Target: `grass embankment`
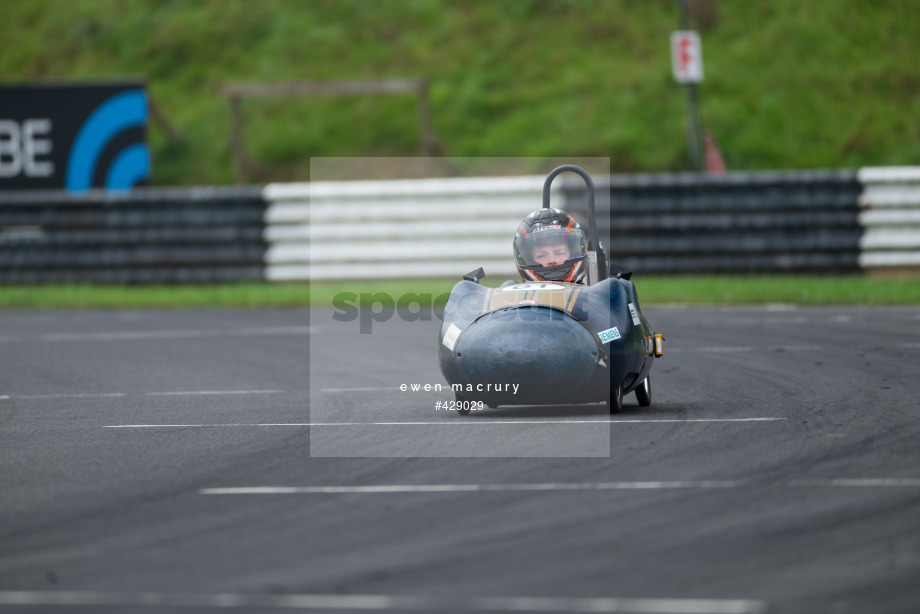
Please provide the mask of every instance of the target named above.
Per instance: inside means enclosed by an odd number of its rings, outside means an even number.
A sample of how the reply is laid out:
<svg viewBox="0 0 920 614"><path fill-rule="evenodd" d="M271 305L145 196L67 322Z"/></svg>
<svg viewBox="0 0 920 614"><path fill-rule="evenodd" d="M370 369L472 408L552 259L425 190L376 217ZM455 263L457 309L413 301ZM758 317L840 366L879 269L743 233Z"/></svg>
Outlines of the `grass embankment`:
<svg viewBox="0 0 920 614"><path fill-rule="evenodd" d="M430 295L422 298L426 302L443 303L456 280L394 281L278 284L249 283L196 286L110 286L88 285L56 286L10 286L0 288L0 309L33 308L46 309L69 308L204 308L331 307L335 296L340 293L387 293L395 302L407 294ZM806 305L881 305L920 304L920 281L916 279L876 279L859 276L815 277L786 276L638 276L634 278L643 306L677 303L688 304L731 304L792 303Z"/></svg>
<svg viewBox="0 0 920 614"><path fill-rule="evenodd" d="M614 172L685 170L685 92L671 77L668 34L678 26L677 4L669 0L220 0L79 0L8 0L2 3L0 75L2 82L145 75L154 98L186 140L183 145L171 145L155 125L151 129L154 185L206 185L232 182L229 108L216 92L223 83L292 80L354 80L425 77L430 79L433 123L447 156L610 157ZM738 2L701 0L691 25L702 32L705 80L699 89L702 126L716 137L730 169L840 168L916 163L920 156L920 75L913 60L920 35L920 14L915 3L902 0L867 0ZM415 156L419 142L416 101L411 95L244 100L245 139L253 157L267 165L266 180L306 180L310 156Z"/></svg>

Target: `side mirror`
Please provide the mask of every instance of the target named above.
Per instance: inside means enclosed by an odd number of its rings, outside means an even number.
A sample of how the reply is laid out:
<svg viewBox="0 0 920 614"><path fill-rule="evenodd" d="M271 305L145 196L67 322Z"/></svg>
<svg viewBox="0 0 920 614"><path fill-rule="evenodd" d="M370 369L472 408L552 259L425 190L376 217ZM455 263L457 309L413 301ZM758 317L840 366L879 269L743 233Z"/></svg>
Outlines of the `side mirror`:
<svg viewBox="0 0 920 614"><path fill-rule="evenodd" d="M626 271L621 267L617 264L611 263L609 266L609 271L611 276L615 276L617 279L621 279L630 280L631 276L634 273L631 271Z"/></svg>
<svg viewBox="0 0 920 614"><path fill-rule="evenodd" d="M476 270L466 274L462 276L462 279L476 283L480 283L478 281L486 276L482 267L481 267Z"/></svg>

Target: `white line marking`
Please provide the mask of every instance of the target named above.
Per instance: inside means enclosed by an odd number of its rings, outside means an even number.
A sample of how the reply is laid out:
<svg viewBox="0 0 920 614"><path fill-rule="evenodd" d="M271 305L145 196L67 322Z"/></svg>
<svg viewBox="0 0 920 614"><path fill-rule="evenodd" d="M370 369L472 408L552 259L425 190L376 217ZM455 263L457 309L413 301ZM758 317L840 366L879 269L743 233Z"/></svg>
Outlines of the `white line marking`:
<svg viewBox="0 0 920 614"><path fill-rule="evenodd" d="M813 345L789 345L787 346L772 346L768 349L771 351L787 351L791 352L798 351L817 351L822 349L821 346Z"/></svg>
<svg viewBox="0 0 920 614"><path fill-rule="evenodd" d="M551 420L540 421L530 420L480 420L472 419L426 422L352 422L318 423L233 423L211 424L138 424L106 425L102 428L170 428L245 427L297 427L364 426L471 426L500 424L519 425L586 424L640 424L673 423L748 422L766 422L787 420L783 417L764 417L762 418L709 419L677 419L639 420Z"/></svg>
<svg viewBox="0 0 920 614"><path fill-rule="evenodd" d="M260 487L233 487L200 489L198 493L206 495L282 494L349 494L460 492L550 491L601 490L655 490L709 488L737 488L745 484L735 481L652 481L646 482L553 483L511 484L456 484L420 485L337 486L297 487L270 486Z"/></svg>
<svg viewBox="0 0 920 614"><path fill-rule="evenodd" d="M148 396L178 396L201 395L236 395L259 394L277 394L284 393L284 390L276 389L265 389L261 390L217 390L183 391L150 392L142 393ZM127 393L119 392L113 393L65 393L49 394L27 395L16 395L12 398L23 399L93 398L118 398L128 396ZM8 396L0 396L0 399L7 398L11 398Z"/></svg>
<svg viewBox="0 0 920 614"><path fill-rule="evenodd" d="M226 390L222 391L218 390L188 391L154 392L148 392L147 395L152 396L175 396L198 395L230 395L253 394L275 394L285 392L281 390L266 389L268 390Z"/></svg>
<svg viewBox="0 0 920 614"><path fill-rule="evenodd" d="M331 388L321 389L320 392L327 393L331 393L354 392L358 391L362 392L367 391L400 391L398 386L390 386L386 387L368 387L346 388Z"/></svg>
<svg viewBox="0 0 920 614"><path fill-rule="evenodd" d="M643 424L666 423L697 423L720 422L757 422L785 420L788 418L778 418L764 417L762 418L708 419L667 419L645 420L638 419L632 420L513 420L485 420L469 419L445 421L391 422L344 422L310 423L309 426L383 426L406 425L410 426L429 425L447 426L464 425L470 426L477 425L508 424L514 425L518 424L527 425L578 424Z"/></svg>
<svg viewBox="0 0 920 614"><path fill-rule="evenodd" d="M781 345L779 346L758 347L750 346L706 346L698 348L699 352L722 353L733 353L762 351L786 351L790 352L801 351L817 351L823 349L819 345Z"/></svg>
<svg viewBox="0 0 920 614"><path fill-rule="evenodd" d="M15 398L22 399L42 399L65 398L104 398L108 397L112 398L117 397L123 397L127 395L124 393L71 393L63 394L51 394L29 395L19 395Z"/></svg>
<svg viewBox="0 0 920 614"><path fill-rule="evenodd" d="M224 424L138 424L116 425L104 425L103 428L120 429L126 429L130 428L141 429L164 428L218 428L241 427L307 427L312 426L308 423L226 423Z"/></svg>
<svg viewBox="0 0 920 614"><path fill-rule="evenodd" d="M742 352L752 352L756 348L749 346L710 346L708 347L703 347L699 348L699 351L704 352L717 352L721 353Z"/></svg>
<svg viewBox="0 0 920 614"><path fill-rule="evenodd" d="M363 494L418 493L488 492L531 491L589 491L612 490L661 490L684 489L728 489L749 487L752 483L741 481L692 480L686 481L604 482L574 483L467 484L389 485L345 486L267 486L245 487L220 487L199 489L199 495L267 495L290 494ZM786 483L785 487L920 487L920 479L910 478L891 479L847 479L825 480L798 480Z"/></svg>
<svg viewBox="0 0 920 614"><path fill-rule="evenodd" d="M915 487L920 486L920 478L863 478L861 479L842 479L820 480L797 480L789 484L792 486L819 486L842 487Z"/></svg>
<svg viewBox="0 0 920 614"><path fill-rule="evenodd" d="M798 309L798 305L794 303L768 303L764 305L763 310L770 312L782 312L795 311Z"/></svg>
<svg viewBox="0 0 920 614"><path fill-rule="evenodd" d="M40 340L47 342L146 340L207 338L216 337L239 337L291 335L308 335L314 328L307 326L288 326L286 327L267 327L228 329L155 330L149 331L109 331L86 333L54 333L41 335Z"/></svg>
<svg viewBox="0 0 920 614"><path fill-rule="evenodd" d="M0 400L8 400L11 398L7 395L0 395Z"/></svg>
<svg viewBox="0 0 920 614"><path fill-rule="evenodd" d="M270 608L304 610L327 609L370 610L487 611L539 612L595 612L651 614L759 614L765 610L767 603L759 600L729 599L620 598L610 597L590 598L509 596L487 597L396 595L291 594L287 595L228 593L197 593L73 591L0 591L0 605L112 606L135 607L139 606L225 608Z"/></svg>

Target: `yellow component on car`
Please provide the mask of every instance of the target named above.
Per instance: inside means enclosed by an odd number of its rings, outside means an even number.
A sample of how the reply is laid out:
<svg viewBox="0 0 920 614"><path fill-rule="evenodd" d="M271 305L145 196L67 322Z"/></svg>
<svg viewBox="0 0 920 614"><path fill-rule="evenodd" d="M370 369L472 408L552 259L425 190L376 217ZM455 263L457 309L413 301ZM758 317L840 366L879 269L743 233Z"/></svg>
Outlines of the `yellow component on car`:
<svg viewBox="0 0 920 614"><path fill-rule="evenodd" d="M663 354L663 344L664 338L662 334L654 334L654 353L655 357L661 357Z"/></svg>

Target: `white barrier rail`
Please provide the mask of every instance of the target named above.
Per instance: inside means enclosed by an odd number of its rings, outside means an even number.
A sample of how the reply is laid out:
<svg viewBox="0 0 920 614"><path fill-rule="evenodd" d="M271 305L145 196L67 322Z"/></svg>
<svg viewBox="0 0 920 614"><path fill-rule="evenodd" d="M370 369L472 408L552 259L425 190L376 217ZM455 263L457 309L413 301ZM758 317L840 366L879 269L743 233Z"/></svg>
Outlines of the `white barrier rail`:
<svg viewBox="0 0 920 614"><path fill-rule="evenodd" d="M859 264L861 268L870 269L920 266L920 166L910 167L869 167L860 169L857 174L859 181L863 186L863 191L858 200L859 210L859 224L864 230L860 242Z"/></svg>
<svg viewBox="0 0 920 614"><path fill-rule="evenodd" d="M515 272L512 250L514 232L523 217L542 206L543 176L504 178L466 178L386 181L322 182L295 184L270 184L264 188L263 197L267 204L264 237L267 243L265 278L270 281L458 276L482 266L490 276L513 276ZM561 199L560 190L554 184L554 196Z"/></svg>
<svg viewBox="0 0 920 614"><path fill-rule="evenodd" d="M894 269L920 266L920 167L870 167L852 171L736 173L722 179L695 174L612 177L604 190L613 189L611 207L621 210L615 244L620 256L650 271L771 270L823 270ZM264 278L270 281L458 276L482 266L490 277L515 278L511 243L517 224L528 213L542 207L543 176L526 177L270 184L263 189L266 252ZM566 181L555 182L552 202L566 206ZM736 254L723 249L732 240L745 248ZM744 237L735 236L731 228L744 228Z"/></svg>

